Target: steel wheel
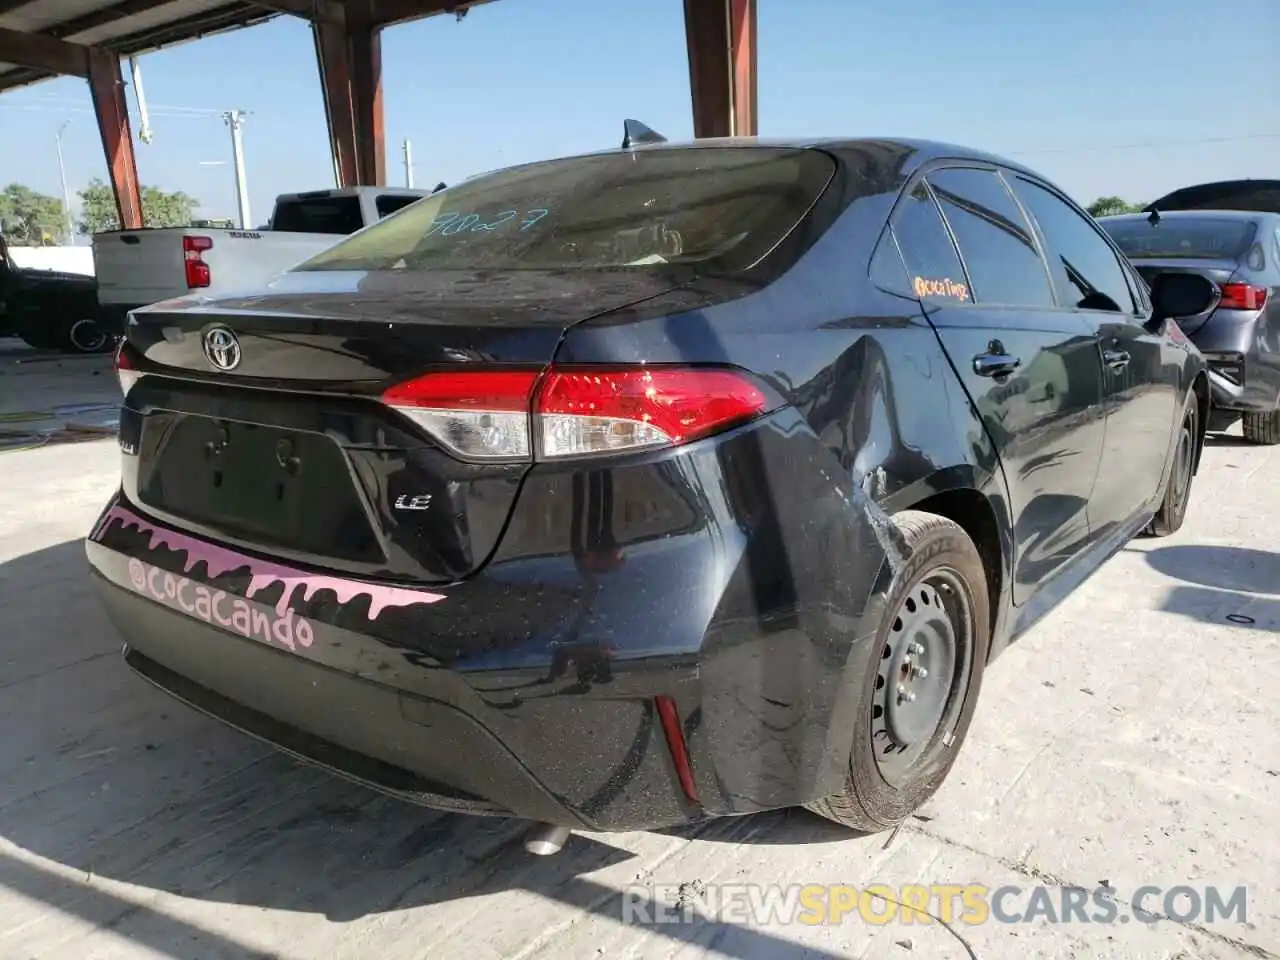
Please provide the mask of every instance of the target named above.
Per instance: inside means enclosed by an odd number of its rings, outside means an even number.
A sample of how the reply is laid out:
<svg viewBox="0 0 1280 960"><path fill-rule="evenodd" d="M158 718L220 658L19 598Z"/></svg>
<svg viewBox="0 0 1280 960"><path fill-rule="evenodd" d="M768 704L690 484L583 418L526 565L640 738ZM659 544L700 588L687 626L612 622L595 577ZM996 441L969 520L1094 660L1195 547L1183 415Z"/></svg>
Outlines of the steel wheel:
<svg viewBox="0 0 1280 960"><path fill-rule="evenodd" d="M901 786L913 767L934 741L948 736L964 697L972 654L972 617L966 594L953 570L940 567L918 583L902 600L882 650L875 681L876 699L872 709L871 734L875 759L881 776L892 786Z"/></svg>
<svg viewBox="0 0 1280 960"><path fill-rule="evenodd" d="M859 831L873 832L894 827L916 810L942 785L967 735L979 696L990 643L991 585L978 547L966 531L953 520L924 511L904 510L891 517L907 548L907 558L895 572L874 635L860 642L846 669L853 690L855 726L848 729L849 763L840 789L806 802L809 810Z"/></svg>

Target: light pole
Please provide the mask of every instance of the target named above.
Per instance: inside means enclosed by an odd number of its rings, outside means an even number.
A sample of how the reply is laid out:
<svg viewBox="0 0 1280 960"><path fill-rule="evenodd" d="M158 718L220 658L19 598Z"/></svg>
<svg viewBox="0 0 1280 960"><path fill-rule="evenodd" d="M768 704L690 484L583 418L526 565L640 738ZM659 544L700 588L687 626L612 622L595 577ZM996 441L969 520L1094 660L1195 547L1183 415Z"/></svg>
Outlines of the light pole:
<svg viewBox="0 0 1280 960"><path fill-rule="evenodd" d="M251 216L244 164L243 145L241 130L247 113L239 110L224 112L223 116L231 131L236 178L236 187L241 231L251 229Z"/></svg>
<svg viewBox="0 0 1280 960"><path fill-rule="evenodd" d="M57 153L63 200L64 208L64 218L68 245L75 245L75 240L72 221L62 145L63 134L72 121L66 119L59 128L56 135Z"/></svg>
<svg viewBox="0 0 1280 960"><path fill-rule="evenodd" d="M403 143L403 160L405 171L405 184L406 188L412 189L414 185L412 154L411 142L406 138Z"/></svg>

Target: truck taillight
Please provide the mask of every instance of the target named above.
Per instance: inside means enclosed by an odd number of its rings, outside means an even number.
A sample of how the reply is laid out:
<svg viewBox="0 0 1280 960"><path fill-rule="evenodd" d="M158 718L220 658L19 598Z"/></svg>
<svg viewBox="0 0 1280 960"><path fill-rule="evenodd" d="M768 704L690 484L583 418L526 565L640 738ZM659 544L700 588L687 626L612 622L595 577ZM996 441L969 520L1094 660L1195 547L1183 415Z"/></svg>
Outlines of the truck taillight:
<svg viewBox="0 0 1280 960"><path fill-rule="evenodd" d="M680 445L717 433L758 416L773 405L763 388L743 372L721 368L631 367L569 367L553 367L543 376L537 371L476 371L432 373L393 387L383 394L382 401L421 426L447 448L466 459L491 461L527 461L535 457L548 460L634 451Z"/></svg>
<svg viewBox="0 0 1280 960"><path fill-rule="evenodd" d="M202 260L202 254L213 247L213 239L207 236L189 235L183 237L183 249L186 281L188 288L205 288L210 286L211 282L210 266Z"/></svg>
<svg viewBox="0 0 1280 960"><path fill-rule="evenodd" d="M1222 298L1217 307L1225 309L1258 310L1263 308L1267 299L1267 289L1240 282L1229 282L1221 286Z"/></svg>
<svg viewBox="0 0 1280 960"><path fill-rule="evenodd" d="M117 346L114 358L114 367L123 395L127 396L133 385L141 378L142 374L138 369L136 364L130 356L127 340L122 339Z"/></svg>

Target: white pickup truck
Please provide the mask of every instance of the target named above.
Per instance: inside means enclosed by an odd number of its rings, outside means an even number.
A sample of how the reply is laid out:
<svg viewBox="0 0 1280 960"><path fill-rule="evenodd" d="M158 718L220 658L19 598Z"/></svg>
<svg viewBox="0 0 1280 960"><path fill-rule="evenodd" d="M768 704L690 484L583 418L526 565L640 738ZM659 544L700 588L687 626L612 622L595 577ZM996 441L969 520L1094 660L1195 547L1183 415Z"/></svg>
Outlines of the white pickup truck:
<svg viewBox="0 0 1280 960"><path fill-rule="evenodd" d="M432 191L375 187L361 187L279 195L267 227L253 230L184 227L113 231L94 235L92 243L99 302L112 333L121 332L128 311L163 300L199 293L217 295L261 286L266 281L331 246L340 239L428 195Z"/></svg>

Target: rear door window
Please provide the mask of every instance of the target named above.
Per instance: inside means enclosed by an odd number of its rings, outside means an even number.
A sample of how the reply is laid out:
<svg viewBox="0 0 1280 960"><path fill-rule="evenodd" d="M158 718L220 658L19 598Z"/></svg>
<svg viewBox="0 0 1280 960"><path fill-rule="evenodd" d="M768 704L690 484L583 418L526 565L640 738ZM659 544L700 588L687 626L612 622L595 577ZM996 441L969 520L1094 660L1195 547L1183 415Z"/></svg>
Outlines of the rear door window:
<svg viewBox="0 0 1280 960"><path fill-rule="evenodd" d="M914 296L897 243L890 228L886 227L882 232L869 267L869 277L872 282L882 289L905 296Z"/></svg>
<svg viewBox="0 0 1280 960"><path fill-rule="evenodd" d="M954 244L928 187L921 182L897 204L893 214L892 225L908 274L913 293L922 299L935 299L971 302L968 279Z"/></svg>
<svg viewBox="0 0 1280 960"><path fill-rule="evenodd" d="M1056 304L1049 276L1028 222L1001 179L994 171L971 168L947 168L930 173L926 177L955 236L977 303L1053 308Z"/></svg>
<svg viewBox="0 0 1280 960"><path fill-rule="evenodd" d="M1068 203L1047 188L1021 177L1016 177L1013 182L1014 190L1036 221L1046 242L1059 293L1065 304L1076 309L1096 310L1133 314L1136 309L1126 276L1116 253L1087 215L1079 213Z"/></svg>

